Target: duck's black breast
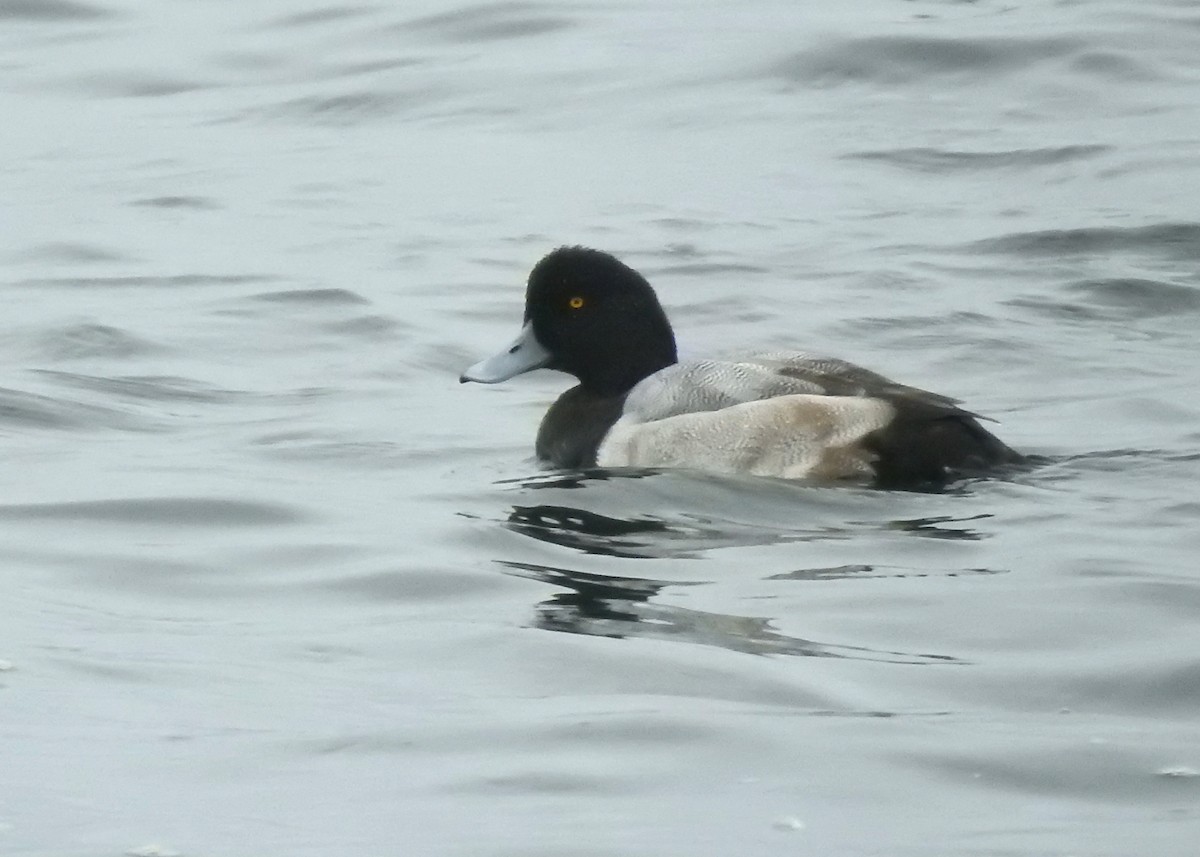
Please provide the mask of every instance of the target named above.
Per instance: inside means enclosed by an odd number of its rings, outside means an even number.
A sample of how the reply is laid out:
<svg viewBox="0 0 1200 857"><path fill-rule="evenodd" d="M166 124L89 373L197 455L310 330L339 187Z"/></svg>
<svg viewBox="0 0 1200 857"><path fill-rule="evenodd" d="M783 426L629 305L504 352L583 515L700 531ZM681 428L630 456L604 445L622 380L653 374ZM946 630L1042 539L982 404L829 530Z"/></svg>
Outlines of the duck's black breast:
<svg viewBox="0 0 1200 857"><path fill-rule="evenodd" d="M601 396L576 386L561 395L550 408L541 422L535 446L537 456L563 468L591 467L595 464L597 451L608 431L621 416L627 394Z"/></svg>

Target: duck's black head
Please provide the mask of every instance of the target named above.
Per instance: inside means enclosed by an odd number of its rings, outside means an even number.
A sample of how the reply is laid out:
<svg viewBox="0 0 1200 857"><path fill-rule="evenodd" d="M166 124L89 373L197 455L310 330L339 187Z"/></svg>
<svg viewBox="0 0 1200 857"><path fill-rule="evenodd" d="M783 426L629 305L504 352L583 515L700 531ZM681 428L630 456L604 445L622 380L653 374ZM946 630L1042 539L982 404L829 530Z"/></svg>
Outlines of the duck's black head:
<svg viewBox="0 0 1200 857"><path fill-rule="evenodd" d="M624 393L650 374L677 361L676 344L671 326L651 286L643 276L608 253L581 247L562 247L545 256L533 269L528 280L525 317L537 339L553 357L550 367L575 375L586 390L604 395Z"/></svg>
<svg viewBox="0 0 1200 857"><path fill-rule="evenodd" d="M504 351L467 369L460 380L495 383L536 368L553 368L575 376L584 390L600 396L622 395L647 376L677 361L674 334L656 295L644 277L609 254L584 247L560 247L543 258L531 271L526 292L525 323L520 335Z"/></svg>

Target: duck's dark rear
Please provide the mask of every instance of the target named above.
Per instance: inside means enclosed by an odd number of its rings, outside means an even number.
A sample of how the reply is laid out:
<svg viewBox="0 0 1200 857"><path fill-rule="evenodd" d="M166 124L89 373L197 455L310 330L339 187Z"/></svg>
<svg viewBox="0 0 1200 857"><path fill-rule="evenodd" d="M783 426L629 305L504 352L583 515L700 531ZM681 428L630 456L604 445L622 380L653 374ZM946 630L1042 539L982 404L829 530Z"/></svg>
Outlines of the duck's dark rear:
<svg viewBox="0 0 1200 857"><path fill-rule="evenodd" d="M900 488L938 487L960 478L985 474L1003 466L1021 463L1024 458L982 427L975 415L959 409L902 396L889 402L896 408L896 416L887 426L868 435L862 443L878 457L874 466L879 487Z"/></svg>

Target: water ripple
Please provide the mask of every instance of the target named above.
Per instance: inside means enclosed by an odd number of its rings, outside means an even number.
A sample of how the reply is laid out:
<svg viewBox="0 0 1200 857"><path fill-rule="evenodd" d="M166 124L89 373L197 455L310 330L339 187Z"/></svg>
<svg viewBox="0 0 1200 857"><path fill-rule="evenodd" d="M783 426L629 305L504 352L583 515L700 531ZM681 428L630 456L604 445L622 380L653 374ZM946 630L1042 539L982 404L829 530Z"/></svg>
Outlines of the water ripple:
<svg viewBox="0 0 1200 857"><path fill-rule="evenodd" d="M305 304L321 306L344 306L369 304L368 300L352 290L331 287L330 288L285 290L281 291L267 292L249 296L248 299L267 302Z"/></svg>
<svg viewBox="0 0 1200 857"><path fill-rule="evenodd" d="M157 401L184 401L214 403L222 403L249 398L245 392L213 387L193 379L174 376L97 376L53 370L35 370L41 375L73 386L127 399Z"/></svg>
<svg viewBox="0 0 1200 857"><path fill-rule="evenodd" d="M307 120L321 125L352 125L376 120L383 117L412 112L416 108L426 106L445 94L434 88L420 88L404 91L360 91L298 97L261 111L252 111L254 116L264 113L270 118Z"/></svg>
<svg viewBox="0 0 1200 857"><path fill-rule="evenodd" d="M1112 151L1112 146L1095 144L985 152L970 152L923 147L857 152L841 156L846 159L883 162L896 167L927 173L1034 167L1057 164L1090 158Z"/></svg>
<svg viewBox="0 0 1200 857"><path fill-rule="evenodd" d="M420 31L450 42L468 43L516 39L539 35L571 27L575 22L569 18L548 14L544 5L526 2L503 2L471 6L448 12L413 19L399 25L399 29Z"/></svg>
<svg viewBox="0 0 1200 857"><path fill-rule="evenodd" d="M88 264L131 261L131 257L113 250L95 245L72 241L67 241L41 244L21 253L15 257L17 261L24 262L77 264L81 263Z"/></svg>
<svg viewBox="0 0 1200 857"><path fill-rule="evenodd" d="M185 274L186 275L90 277L57 277L31 278L18 281L14 285L32 287L79 288L179 288L235 285L270 282L276 278L264 275L219 275Z"/></svg>
<svg viewBox="0 0 1200 857"><path fill-rule="evenodd" d="M0 388L0 426L48 429L91 429L104 428L126 430L150 430L152 426L118 410L69 400L33 394L13 389Z"/></svg>
<svg viewBox="0 0 1200 857"><path fill-rule="evenodd" d="M1116 252L1135 252L1156 254L1179 260L1200 261L1200 222L1170 222L1136 227L1095 227L1018 232L973 242L965 246L968 251L1034 256L1095 255Z"/></svg>
<svg viewBox="0 0 1200 857"><path fill-rule="evenodd" d="M165 347L115 327L89 323L73 325L63 328L48 330L38 337L41 350L51 359L62 360L105 358L129 358L159 354L165 351Z"/></svg>
<svg viewBox="0 0 1200 857"><path fill-rule="evenodd" d="M331 22L370 14L376 11L372 6L330 6L304 12L291 14L273 21L272 26L291 28L325 24Z"/></svg>
<svg viewBox="0 0 1200 857"><path fill-rule="evenodd" d="M201 196L169 195L132 200L128 205L167 209L213 210L220 207L215 201Z"/></svg>
<svg viewBox="0 0 1200 857"><path fill-rule="evenodd" d="M306 520L307 516L298 510L278 503L261 503L220 498L192 497L151 497L20 504L0 504L0 520L23 521L118 523L183 527L255 527L296 523Z"/></svg>
<svg viewBox="0 0 1200 857"><path fill-rule="evenodd" d="M1196 313L1200 312L1200 288L1158 280L1138 278L1101 278L1075 281L1064 287L1065 291L1075 296L1070 301L1040 296L1019 297L1008 301L1009 305L1032 309L1050 315L1069 319L1122 321Z"/></svg>
<svg viewBox="0 0 1200 857"><path fill-rule="evenodd" d="M850 82L869 82L890 86L935 78L959 76L972 81L984 75L1026 69L1039 63L1067 58L1081 46L1076 39L1000 38L946 38L903 36L877 36L873 37L843 39L798 53L771 66L768 73L794 83L832 85Z"/></svg>
<svg viewBox="0 0 1200 857"><path fill-rule="evenodd" d="M110 10L91 4L85 4L68 0L0 0L0 20L37 21L76 21L112 17L115 13Z"/></svg>
<svg viewBox="0 0 1200 857"><path fill-rule="evenodd" d="M106 97L156 98L173 96L218 87L216 83L176 78L149 71L131 70L74 78L71 83L75 88L88 93Z"/></svg>
<svg viewBox="0 0 1200 857"><path fill-rule="evenodd" d="M850 579L896 579L942 577L950 578L971 575L991 575L1008 573L1004 570L984 568L933 569L873 564L854 564L832 567L806 568L770 575L764 579L773 580L790 580L823 581Z"/></svg>

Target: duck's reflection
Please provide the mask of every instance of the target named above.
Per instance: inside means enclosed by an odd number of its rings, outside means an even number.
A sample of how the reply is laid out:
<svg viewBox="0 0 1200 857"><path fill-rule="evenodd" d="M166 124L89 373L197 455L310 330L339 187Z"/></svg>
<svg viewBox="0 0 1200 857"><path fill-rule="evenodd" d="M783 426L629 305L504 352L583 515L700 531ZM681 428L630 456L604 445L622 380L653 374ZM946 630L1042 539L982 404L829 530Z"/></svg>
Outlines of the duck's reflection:
<svg viewBox="0 0 1200 857"><path fill-rule="evenodd" d="M619 518L565 505L540 504L513 506L504 525L526 536L586 553L627 558L687 558L718 548L846 539L870 530L892 530L927 538L970 541L984 538L985 534L960 524L992 517L986 514L960 518L944 516L897 520L849 522L843 525L812 525L805 527L783 528L757 525L696 515L664 517L650 516Z"/></svg>
<svg viewBox="0 0 1200 857"><path fill-rule="evenodd" d="M556 470L531 477L527 476L497 481L497 485L514 485L524 489L536 490L545 489L564 489L569 490L586 488L592 483L601 483L616 480L628 480L659 476L664 471L654 468L623 467L614 469L608 468L591 468L567 470Z"/></svg>
<svg viewBox="0 0 1200 857"><path fill-rule="evenodd" d="M682 543L688 534L680 528L671 527L664 521L653 518L620 519L566 506L551 505L515 506L507 518L508 528L527 536L587 553L630 558L644 558L688 555L691 547Z"/></svg>
<svg viewBox="0 0 1200 857"><path fill-rule="evenodd" d="M705 612L650 601L666 588L702 585L697 582L668 581L598 575L580 571L521 562L501 561L508 573L562 587L565 591L537 604L533 626L548 630L614 638L636 637L674 640L753 654L859 659L904 664L936 664L963 663L950 656L877 650L855 646L823 643L785 635L772 628L770 619Z"/></svg>
<svg viewBox="0 0 1200 857"><path fill-rule="evenodd" d="M972 521L989 519L994 516L987 513L964 517L939 516L911 519L900 519L887 522L888 528L928 538L973 541L983 539L985 535L969 527L947 526Z"/></svg>

